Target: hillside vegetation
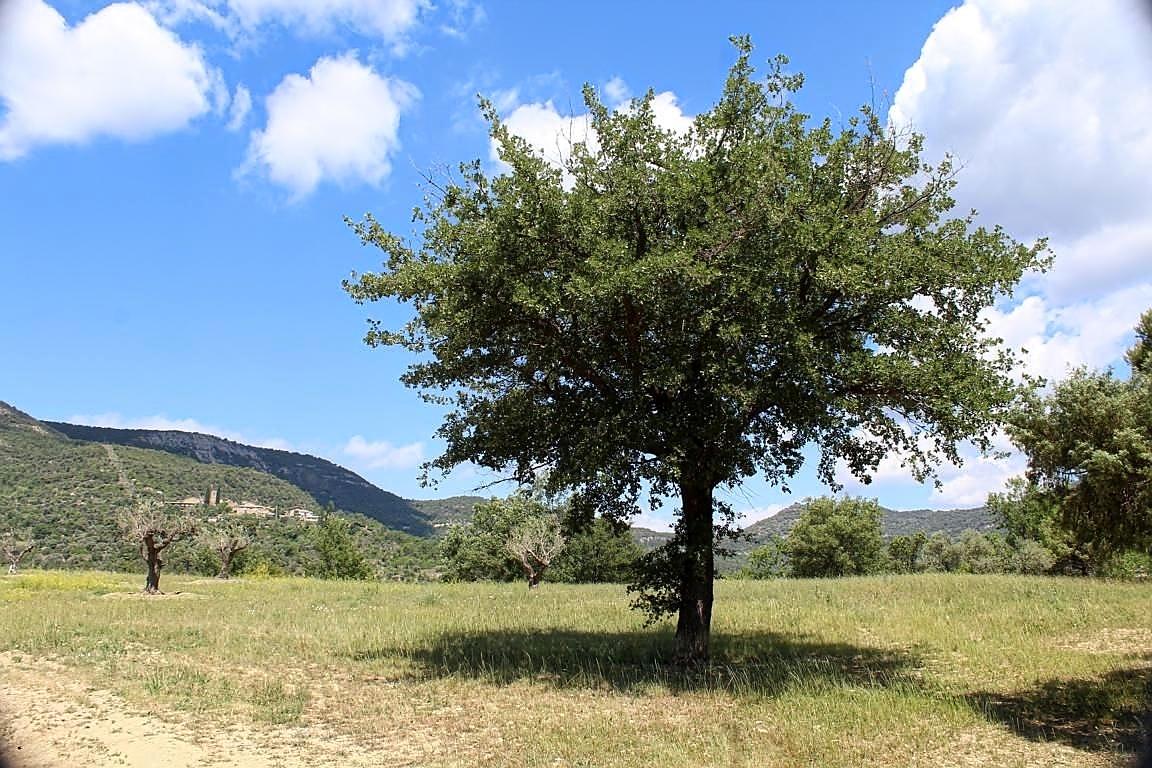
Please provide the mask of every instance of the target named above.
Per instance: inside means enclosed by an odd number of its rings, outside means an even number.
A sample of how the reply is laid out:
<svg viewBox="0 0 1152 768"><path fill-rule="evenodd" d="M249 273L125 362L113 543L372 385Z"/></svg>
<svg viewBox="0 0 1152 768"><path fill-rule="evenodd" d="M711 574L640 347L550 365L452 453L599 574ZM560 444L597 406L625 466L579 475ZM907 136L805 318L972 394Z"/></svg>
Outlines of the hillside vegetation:
<svg viewBox="0 0 1152 768"><path fill-rule="evenodd" d="M59 422L44 422L47 426L74 439L155 450L193 459L202 464L248 468L283 480L309 494L322 505L332 504L338 509L358 513L374 519L390 528L419 536L431 535L448 524L467 518L478 497L457 497L441 500L412 501L379 488L354 472L321 458L304 454L243 444L206 434L164 430L122 429L76 425Z"/></svg>
<svg viewBox="0 0 1152 768"><path fill-rule="evenodd" d="M22 561L25 567L138 569L140 559L135 546L122 540L116 521L119 512L132 504L133 493L155 493L168 500L204 495L209 487L218 487L221 497L237 502L251 502L281 511L297 508L319 511L322 505L307 492L285 481L254 469L204 463L166 452L73 440L7 404L0 403L0 532L11 530L36 540L37 547ZM303 574L312 558L309 525L295 520L242 517L255 534L253 547L240 559L271 573ZM434 544L387 528L372 519L352 514L353 533L364 554L383 575L414 575L434 563ZM215 568L204 548L194 544L174 545L167 558L170 569L209 573Z"/></svg>
<svg viewBox="0 0 1152 768"><path fill-rule="evenodd" d="M1027 577L939 575L719 583L713 665L703 672L681 673L663 663L672 651L672 624L644 628L621 587L546 585L530 593L522 584L392 584L293 580L170 580L180 595L148 599L135 594L137 579L114 574L33 572L0 580L0 677L29 686L29 701L53 701L59 680L77 682L73 710L91 713L85 698L110 689L134 712L149 713L156 733L171 735L179 723L210 753L242 764L517 768L683 766L852 766L857 768L1097 767L1126 765L1137 744L1144 689L1152 680L1147 651L1152 643L1151 584ZM65 744L101 731L95 721L61 737ZM227 740L233 727L250 734L240 745Z"/></svg>

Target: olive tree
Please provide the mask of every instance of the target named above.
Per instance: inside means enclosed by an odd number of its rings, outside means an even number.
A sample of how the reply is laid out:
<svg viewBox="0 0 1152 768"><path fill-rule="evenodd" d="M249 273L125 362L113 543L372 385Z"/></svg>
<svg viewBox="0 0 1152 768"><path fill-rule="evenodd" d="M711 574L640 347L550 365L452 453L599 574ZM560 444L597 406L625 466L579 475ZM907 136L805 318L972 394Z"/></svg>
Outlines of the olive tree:
<svg viewBox="0 0 1152 768"><path fill-rule="evenodd" d="M733 521L732 510L714 495L755 475L783 485L801 468L806 446L816 446L818 476L832 484L838 465L865 480L889 452L901 451L912 474L924 478L941 459L957 460L966 440L984 449L1014 391L1011 357L982 332L981 313L1045 259L1043 244L1019 245L998 227L979 227L973 215L952 217L953 167L922 163L920 137L892 132L870 108L838 127L802 115L790 100L803 81L777 57L764 78L755 75L748 39L737 38L738 55L716 104L683 131L665 130L656 119L652 92L620 109L609 109L589 85L583 90L591 128L556 165L510 131L490 103L481 104L503 167L491 176L478 161L461 165L458 174L430 177L426 203L414 213L421 236L411 239L391 232L371 215L353 225L362 240L385 252L381 271L351 276L344 286L356 302L394 299L412 304L414 316L399 328L371 320L367 344L402 346L417 355L401 380L448 410L437 433L446 448L426 469L445 472L467 461L528 484L544 469L548 490L569 491L574 507L624 519L669 497L679 500L674 537L638 568L638 605L654 616L676 613L676 660L692 664L708 659L716 546Z"/></svg>
<svg viewBox="0 0 1152 768"><path fill-rule="evenodd" d="M564 549L567 542L558 516L551 514L543 516L532 517L522 522L511 531L505 542L505 550L519 561L530 589L538 587L546 571L555 559Z"/></svg>
<svg viewBox="0 0 1152 768"><path fill-rule="evenodd" d="M215 578L222 579L227 579L231 577L233 562L237 554L249 548L252 542L252 536L249 529L234 519L225 519L215 522L201 534L202 543L220 558L220 567Z"/></svg>
<svg viewBox="0 0 1152 768"><path fill-rule="evenodd" d="M196 534L198 527L197 521L182 512L174 511L161 502L141 499L130 509L123 512L119 520L121 530L126 540L139 545L141 557L145 560L148 569L144 591L148 594L162 594L159 586L161 573L164 563L162 555L171 545L180 540L190 538Z"/></svg>
<svg viewBox="0 0 1152 768"><path fill-rule="evenodd" d="M0 537L0 548L8 565L8 574L15 574L22 559L35 548L36 544L35 540L29 537L21 537L10 531Z"/></svg>

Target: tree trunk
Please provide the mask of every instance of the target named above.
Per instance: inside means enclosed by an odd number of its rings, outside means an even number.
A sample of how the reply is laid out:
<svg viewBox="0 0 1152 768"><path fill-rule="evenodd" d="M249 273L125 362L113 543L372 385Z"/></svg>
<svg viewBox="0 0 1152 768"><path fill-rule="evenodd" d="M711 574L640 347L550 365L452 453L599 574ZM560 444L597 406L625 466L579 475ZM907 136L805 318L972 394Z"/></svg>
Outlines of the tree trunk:
<svg viewBox="0 0 1152 768"><path fill-rule="evenodd" d="M703 483L681 480L683 543L684 548L680 578L680 601L676 633L674 663L684 666L694 666L708 662L710 647L710 629L713 599L714 561L714 542L712 486Z"/></svg>
<svg viewBox="0 0 1152 768"><path fill-rule="evenodd" d="M147 594L162 594L159 586L161 570L163 566L163 562L158 551L149 551L146 558L148 566L148 572L144 592Z"/></svg>
<svg viewBox="0 0 1152 768"><path fill-rule="evenodd" d="M221 567L219 572L216 577L219 579L229 579L230 577L231 566L234 553L228 550L223 550L221 553Z"/></svg>

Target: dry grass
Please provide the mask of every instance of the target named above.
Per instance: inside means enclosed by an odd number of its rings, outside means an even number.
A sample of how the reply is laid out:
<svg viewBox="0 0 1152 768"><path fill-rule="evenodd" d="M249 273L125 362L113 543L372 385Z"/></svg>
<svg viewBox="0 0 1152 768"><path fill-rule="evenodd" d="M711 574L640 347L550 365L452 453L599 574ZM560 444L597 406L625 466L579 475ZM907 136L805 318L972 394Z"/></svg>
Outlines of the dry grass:
<svg viewBox="0 0 1152 768"><path fill-rule="evenodd" d="M1152 674L1152 585L1022 577L930 576L718 584L714 663L704 673L680 674L667 667L671 627L644 628L620 587L547 585L530 595L521 585L422 585L322 582L294 579L226 583L165 577L165 588L197 599L104 599L136 589L141 578L102 574L30 573L0 581L0 650L28 669L48 658L97 689L113 691L138 709L204 733L226 723L240 723L281 743L295 739L299 756L337 740L385 765L478 766L1092 766L1123 765L1140 739L1138 718Z"/></svg>

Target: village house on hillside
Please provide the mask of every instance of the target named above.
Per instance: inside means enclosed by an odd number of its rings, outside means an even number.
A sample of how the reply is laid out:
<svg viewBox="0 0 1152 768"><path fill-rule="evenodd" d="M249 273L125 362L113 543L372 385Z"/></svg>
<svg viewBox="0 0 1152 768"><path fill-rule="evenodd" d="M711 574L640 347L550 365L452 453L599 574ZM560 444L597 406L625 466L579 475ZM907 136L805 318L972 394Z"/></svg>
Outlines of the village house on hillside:
<svg viewBox="0 0 1152 768"><path fill-rule="evenodd" d="M166 502L170 505L188 509L203 506L213 507L222 504L230 508L230 514L275 518L287 518L294 519L304 522L316 522L320 519L318 513L304 508L293 508L280 513L274 508L252 501L242 501L238 502L221 496L217 487L211 486L203 496L190 496L178 501Z"/></svg>

